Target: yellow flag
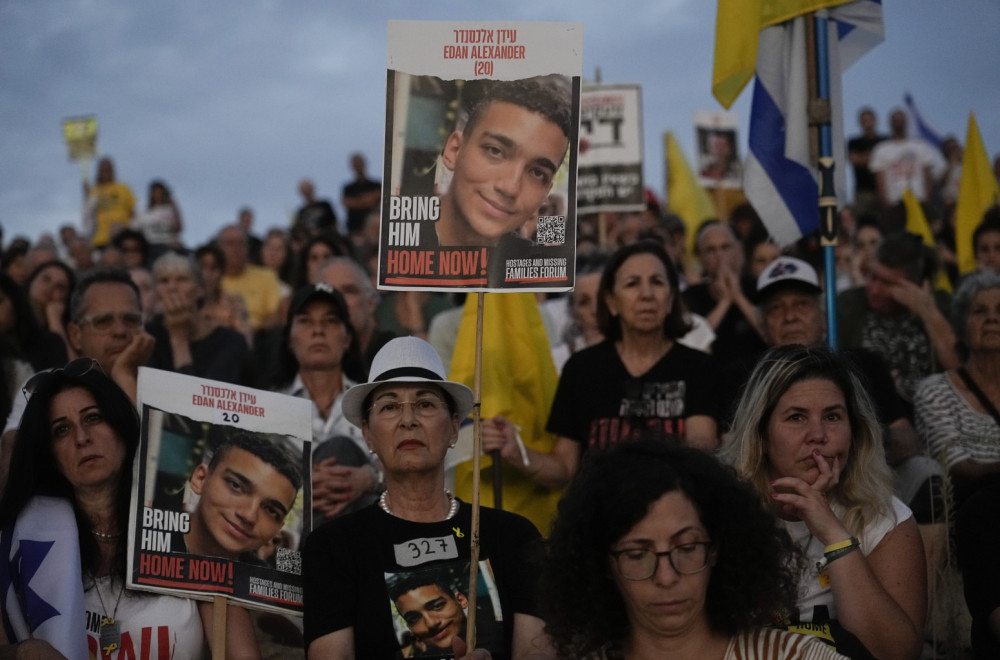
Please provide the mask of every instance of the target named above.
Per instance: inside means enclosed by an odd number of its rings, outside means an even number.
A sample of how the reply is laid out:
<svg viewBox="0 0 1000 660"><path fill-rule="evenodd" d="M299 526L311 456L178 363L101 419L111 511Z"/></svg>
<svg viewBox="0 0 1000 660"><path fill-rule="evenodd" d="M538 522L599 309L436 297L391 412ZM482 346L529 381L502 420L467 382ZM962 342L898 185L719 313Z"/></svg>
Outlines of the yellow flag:
<svg viewBox="0 0 1000 660"><path fill-rule="evenodd" d="M965 274L975 270L975 260L972 236L975 229L982 222L983 216L989 207L1000 202L1000 187L990 166L989 159L978 128L974 113L970 113L969 121L964 149L961 179L955 214L956 250L960 274Z"/></svg>
<svg viewBox="0 0 1000 660"><path fill-rule="evenodd" d="M708 193L698 182L681 149L671 132L666 132L665 139L667 178L666 189L668 210L681 218L686 228L686 256L692 255L697 230L704 221L718 217L717 211Z"/></svg>
<svg viewBox="0 0 1000 660"><path fill-rule="evenodd" d="M484 421L501 414L520 428L520 435L526 447L549 454L555 442L555 436L546 432L545 427L558 380L546 333L534 294L524 293L488 293L484 295L484 305L481 389L481 416ZM504 464L502 475L502 503L505 510L512 511L530 519L544 536L548 534L562 490L540 486L515 468ZM468 295L451 363L450 379L474 387L477 295ZM473 463L469 461L455 466L456 494L467 501L471 500ZM481 503L486 506L493 504L491 458L484 455L481 466Z"/></svg>
<svg viewBox="0 0 1000 660"><path fill-rule="evenodd" d="M814 10L846 3L852 0L718 0L712 86L713 95L724 107L729 108L752 77L755 71L759 34L762 28L777 24Z"/></svg>
<svg viewBox="0 0 1000 660"><path fill-rule="evenodd" d="M906 231L920 236L924 244L936 250L936 244L922 207L908 187L903 194L903 200L906 213ZM934 287L951 293L953 289L943 269L939 267Z"/></svg>

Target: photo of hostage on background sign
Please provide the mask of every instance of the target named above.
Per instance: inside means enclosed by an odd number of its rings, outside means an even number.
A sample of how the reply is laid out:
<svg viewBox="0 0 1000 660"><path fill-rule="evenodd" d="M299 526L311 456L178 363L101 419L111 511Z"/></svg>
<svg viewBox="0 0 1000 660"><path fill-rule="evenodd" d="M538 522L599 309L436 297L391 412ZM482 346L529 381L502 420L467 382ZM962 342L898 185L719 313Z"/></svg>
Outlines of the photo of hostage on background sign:
<svg viewBox="0 0 1000 660"><path fill-rule="evenodd" d="M573 288L575 248L576 180L582 50L582 25L558 23L464 23L389 21L388 36L387 107L378 288L495 291L514 290L559 291Z"/></svg>
<svg viewBox="0 0 1000 660"><path fill-rule="evenodd" d="M202 599L223 595L251 607L301 614L302 596L300 550L310 523L310 459L311 413L308 400L144 367L139 374L140 439L132 499L132 522L129 528L128 587Z"/></svg>

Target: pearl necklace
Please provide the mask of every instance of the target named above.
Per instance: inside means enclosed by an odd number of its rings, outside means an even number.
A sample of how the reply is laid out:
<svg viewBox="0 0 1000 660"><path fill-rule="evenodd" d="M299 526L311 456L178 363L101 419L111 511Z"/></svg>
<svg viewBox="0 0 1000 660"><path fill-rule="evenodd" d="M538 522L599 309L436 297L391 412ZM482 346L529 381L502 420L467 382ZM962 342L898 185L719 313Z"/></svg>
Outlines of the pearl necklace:
<svg viewBox="0 0 1000 660"><path fill-rule="evenodd" d="M450 503L449 511L443 520L449 520L455 516L459 508L459 502L447 489L444 491ZM395 517L399 517L390 510L387 501L387 491L383 491L380 496L378 502L380 508L386 513Z"/></svg>
<svg viewBox="0 0 1000 660"><path fill-rule="evenodd" d="M103 533L95 529L96 530L91 530L92 534L100 541L105 542L109 542L113 541L117 539L121 536L121 532L115 533Z"/></svg>

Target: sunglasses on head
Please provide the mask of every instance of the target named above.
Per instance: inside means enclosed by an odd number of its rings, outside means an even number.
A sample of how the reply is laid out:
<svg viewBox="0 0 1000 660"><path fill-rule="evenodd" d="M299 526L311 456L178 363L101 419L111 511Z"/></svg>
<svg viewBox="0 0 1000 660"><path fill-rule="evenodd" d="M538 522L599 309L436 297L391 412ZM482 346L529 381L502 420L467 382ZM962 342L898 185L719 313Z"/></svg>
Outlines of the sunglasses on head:
<svg viewBox="0 0 1000 660"><path fill-rule="evenodd" d="M104 373L98 361L91 357L82 357L71 361L64 367L51 369L39 372L30 378L22 388L26 400L52 378L64 375L70 378L78 378L94 370Z"/></svg>

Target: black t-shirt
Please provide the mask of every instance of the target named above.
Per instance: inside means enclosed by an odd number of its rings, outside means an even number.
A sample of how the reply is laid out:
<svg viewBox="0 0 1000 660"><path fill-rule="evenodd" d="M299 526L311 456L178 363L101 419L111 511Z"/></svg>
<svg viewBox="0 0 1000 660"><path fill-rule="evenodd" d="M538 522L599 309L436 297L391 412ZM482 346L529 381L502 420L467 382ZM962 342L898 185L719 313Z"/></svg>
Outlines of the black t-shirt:
<svg viewBox="0 0 1000 660"><path fill-rule="evenodd" d="M646 430L682 437L685 431L684 419L697 414L719 419L715 396L718 380L717 368L712 356L676 343L650 370L638 377L632 377L620 359L614 342L607 340L572 355L563 368L546 428L550 432L580 442L584 449L594 446L603 447L623 441L635 439Z"/></svg>
<svg viewBox="0 0 1000 660"><path fill-rule="evenodd" d="M355 513L329 521L309 534L303 553L304 629L306 648L312 641L338 630L353 628L355 658L383 659L409 657L452 657L451 652L436 652L426 632L415 624L411 631L389 596L398 581L424 585L440 584L437 609L443 613L457 594L468 594L471 524L471 506L463 502L454 518L436 523L417 523L399 519L382 511L376 504ZM540 535L529 521L515 514L482 507L480 511L480 565L477 593L477 647L488 649L494 659L510 658L515 613L537 616L535 603ZM464 638L464 613L461 634Z"/></svg>
<svg viewBox="0 0 1000 660"><path fill-rule="evenodd" d="M737 305L731 304L715 331L716 338L712 344L712 354L723 369L730 363L750 355L755 355L767 347ZM710 293L708 283L689 286L681 295L688 309L695 314L707 317L719 302ZM752 299L756 290L756 284L749 277L741 277L740 282L743 293L748 299Z"/></svg>
<svg viewBox="0 0 1000 660"><path fill-rule="evenodd" d="M381 182L376 180L370 180L366 179L362 181L354 181L345 185L342 191L342 197L346 199L363 197L365 194L375 190L381 191ZM377 201L373 206L362 209L347 209L347 227L349 232L354 233L359 232L363 227L368 214L379 207L379 203Z"/></svg>
<svg viewBox="0 0 1000 660"><path fill-rule="evenodd" d="M861 191L876 192L877 187L875 174L871 171L867 165L852 165L854 174L855 184L855 192ZM862 136L851 138L848 142L848 152L863 153L870 154L873 149L877 144L885 139L884 136L877 136L873 138Z"/></svg>
<svg viewBox="0 0 1000 660"><path fill-rule="evenodd" d="M146 366L220 381L238 385L249 385L253 383L254 368L252 354L243 335L237 331L223 326L218 326L202 339L190 342L192 362L180 369L173 368L173 356L168 332L163 324L162 317L157 317L147 325L147 330L156 340L153 353Z"/></svg>

